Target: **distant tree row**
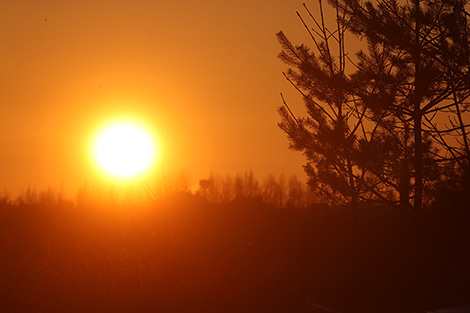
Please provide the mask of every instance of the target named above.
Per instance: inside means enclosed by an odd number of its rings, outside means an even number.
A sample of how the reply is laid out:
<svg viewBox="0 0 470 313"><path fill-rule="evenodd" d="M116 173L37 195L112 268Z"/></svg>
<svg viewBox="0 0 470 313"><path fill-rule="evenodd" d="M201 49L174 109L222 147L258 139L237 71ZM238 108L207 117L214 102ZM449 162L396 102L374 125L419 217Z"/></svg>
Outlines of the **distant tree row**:
<svg viewBox="0 0 470 313"><path fill-rule="evenodd" d="M315 196L304 182L300 181L296 175L287 177L283 175L277 177L270 175L260 182L255 176L252 171L248 171L243 174L239 174L234 177L228 176L220 176L212 174L208 179L200 180L199 189L197 193L213 203L220 203L229 202L238 198L257 198L269 205L279 208L304 209L313 203L317 202Z"/></svg>

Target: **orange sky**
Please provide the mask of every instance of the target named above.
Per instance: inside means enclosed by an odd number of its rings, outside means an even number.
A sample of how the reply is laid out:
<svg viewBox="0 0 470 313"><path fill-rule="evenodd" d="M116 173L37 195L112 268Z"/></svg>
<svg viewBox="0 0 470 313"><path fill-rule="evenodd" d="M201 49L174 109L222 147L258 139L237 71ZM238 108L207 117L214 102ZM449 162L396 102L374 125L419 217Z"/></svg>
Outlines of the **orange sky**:
<svg viewBox="0 0 470 313"><path fill-rule="evenodd" d="M73 192L80 186L97 178L86 152L93 132L108 120L120 116L131 116L151 125L158 134L162 152L158 170L170 173L187 171L195 183L213 173L234 175L252 169L260 180L270 173L301 174L304 160L300 154L289 150L286 135L276 126L279 119L276 109L281 103L279 92L286 94L294 109L302 110L302 101L280 73L287 67L276 58L280 48L275 37L276 32L283 30L293 39L306 37L294 11L302 9L302 0L269 1L265 0L213 1L88 0L72 1L46 0L0 1L0 98L1 164L0 189L12 193L31 187L41 189L48 187L61 188Z"/></svg>

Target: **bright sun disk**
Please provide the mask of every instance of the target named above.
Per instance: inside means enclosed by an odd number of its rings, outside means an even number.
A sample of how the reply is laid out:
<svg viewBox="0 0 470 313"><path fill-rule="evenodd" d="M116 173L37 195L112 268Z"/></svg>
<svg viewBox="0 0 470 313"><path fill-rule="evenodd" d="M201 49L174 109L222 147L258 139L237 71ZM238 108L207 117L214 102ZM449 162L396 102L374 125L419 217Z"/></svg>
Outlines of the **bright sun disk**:
<svg viewBox="0 0 470 313"><path fill-rule="evenodd" d="M94 149L94 153L97 163L108 173L121 177L127 177L139 174L146 170L154 160L155 156L155 145L152 136L143 128L136 124L127 122L120 122L107 127L99 134L95 142Z"/></svg>

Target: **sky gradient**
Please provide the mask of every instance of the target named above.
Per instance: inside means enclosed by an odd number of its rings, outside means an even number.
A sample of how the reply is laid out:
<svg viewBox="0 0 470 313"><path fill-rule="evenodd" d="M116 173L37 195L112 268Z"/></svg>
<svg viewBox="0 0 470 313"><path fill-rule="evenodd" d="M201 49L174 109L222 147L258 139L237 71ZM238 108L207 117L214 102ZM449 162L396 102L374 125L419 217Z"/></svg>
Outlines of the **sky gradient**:
<svg viewBox="0 0 470 313"><path fill-rule="evenodd" d="M274 34L282 29L295 43L307 38L295 10L302 10L302 1L227 1L179 1L175 2L139 0L88 1L35 1L0 1L0 99L1 103L0 126L1 163L0 188L11 194L28 188L62 188L72 193L85 183L95 180L97 175L89 156L89 145L97 130L111 119L128 116L151 126L157 135L161 150L157 172L175 173L185 171L196 182L212 173L231 175L252 169L259 179L269 174L297 174L302 177L304 160L299 153L288 150L287 136L276 126L280 119L276 110L282 102L278 93L283 92L294 110L302 114L303 105L300 98L281 74L287 67L276 57L281 49ZM308 5L315 11L317 2Z"/></svg>

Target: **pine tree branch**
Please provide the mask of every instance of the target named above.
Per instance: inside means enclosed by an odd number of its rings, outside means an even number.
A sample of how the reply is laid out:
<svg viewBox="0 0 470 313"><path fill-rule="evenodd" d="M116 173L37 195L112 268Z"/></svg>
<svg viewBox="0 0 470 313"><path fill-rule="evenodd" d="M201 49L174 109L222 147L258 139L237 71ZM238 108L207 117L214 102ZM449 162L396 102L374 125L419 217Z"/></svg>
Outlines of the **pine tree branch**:
<svg viewBox="0 0 470 313"><path fill-rule="evenodd" d="M333 118L322 106L312 99L303 93L303 92L283 71L284 78L285 77L292 86L306 99L308 98L309 100L310 101L326 115L332 120L333 120Z"/></svg>
<svg viewBox="0 0 470 313"><path fill-rule="evenodd" d="M286 102L282 93L280 93L281 99L282 97L283 104L287 109L292 118L295 122L297 125L301 125L300 124L295 116L292 112L290 108Z"/></svg>

